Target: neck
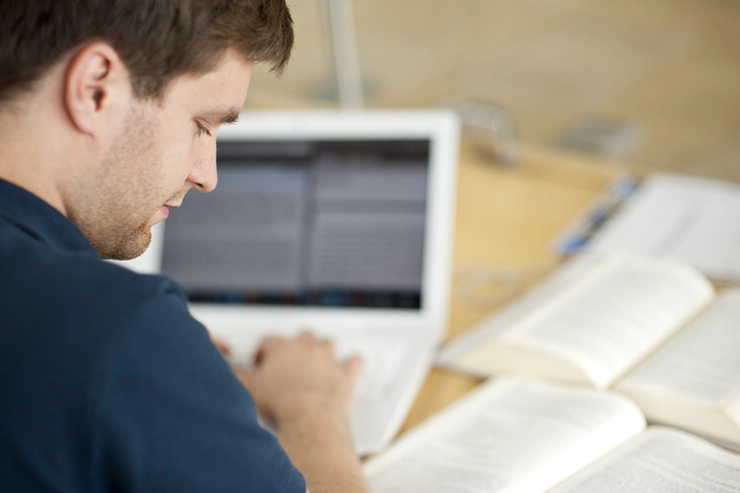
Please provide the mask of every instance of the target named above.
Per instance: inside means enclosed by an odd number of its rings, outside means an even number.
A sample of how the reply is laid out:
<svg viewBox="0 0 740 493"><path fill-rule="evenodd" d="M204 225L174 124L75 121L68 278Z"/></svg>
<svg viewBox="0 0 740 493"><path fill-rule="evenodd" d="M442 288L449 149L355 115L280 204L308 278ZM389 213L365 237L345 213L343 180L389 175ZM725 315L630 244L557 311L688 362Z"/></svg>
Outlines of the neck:
<svg viewBox="0 0 740 493"><path fill-rule="evenodd" d="M48 203L66 216L67 212L64 196L64 184L74 176L70 151L74 148L74 136L65 130L66 116L59 105L55 105L52 97L33 97L23 101L23 107L0 108L0 177L32 193Z"/></svg>

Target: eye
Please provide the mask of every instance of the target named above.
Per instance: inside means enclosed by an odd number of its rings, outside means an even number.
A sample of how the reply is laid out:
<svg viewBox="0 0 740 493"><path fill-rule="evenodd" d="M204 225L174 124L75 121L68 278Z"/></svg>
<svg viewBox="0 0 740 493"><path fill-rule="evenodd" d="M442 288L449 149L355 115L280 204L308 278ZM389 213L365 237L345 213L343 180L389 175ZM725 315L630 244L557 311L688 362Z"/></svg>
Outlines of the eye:
<svg viewBox="0 0 740 493"><path fill-rule="evenodd" d="M208 128L207 128L202 124L200 122L196 121L197 129L197 135L199 136L203 136L204 134L210 136L212 135Z"/></svg>

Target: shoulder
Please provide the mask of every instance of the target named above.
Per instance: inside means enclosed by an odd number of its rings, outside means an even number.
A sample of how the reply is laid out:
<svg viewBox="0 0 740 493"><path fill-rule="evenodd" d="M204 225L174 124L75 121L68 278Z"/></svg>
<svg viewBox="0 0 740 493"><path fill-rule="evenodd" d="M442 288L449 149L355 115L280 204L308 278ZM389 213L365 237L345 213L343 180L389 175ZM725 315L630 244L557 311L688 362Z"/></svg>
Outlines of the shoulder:
<svg viewBox="0 0 740 493"><path fill-rule="evenodd" d="M7 286L9 297L0 298L0 305L5 304L20 316L25 315L31 317L37 326L41 315L60 316L59 322L83 319L90 321L103 316L110 323L131 318L140 309L150 308L154 301L169 303L182 310L187 310L186 299L177 285L169 279L162 276L138 274L118 265L103 260L91 253L59 250L11 229L3 232L4 239L0 240L0 285Z"/></svg>
<svg viewBox="0 0 740 493"><path fill-rule="evenodd" d="M207 337L204 328L189 315L186 297L174 282L162 276L138 274L118 265L104 261L90 253L59 250L27 236L17 234L15 239L8 235L0 240L0 310L7 315L1 335L5 346L15 344L29 359L38 359L39 363L58 365L65 368L65 372L91 370L119 351L124 340L155 337L158 333L170 334L175 330L201 340Z"/></svg>
<svg viewBox="0 0 740 493"><path fill-rule="evenodd" d="M10 239L0 227L0 307L5 317L0 327L0 372L15 377L0 384L0 398L8 404L0 407L0 422L12 423L12 449L20 449L33 442L35 456L69 457L69 471L96 469L101 480L114 477L133 486L157 485L152 491L206 491L214 487L227 492L255 484L257 490L304 491L305 485L274 438L258 426L253 402L211 343L204 327L189 315L185 297L174 282L162 276L141 275L88 254L60 251L20 234ZM81 443L89 451L80 456ZM0 425L0 435L11 429Z"/></svg>

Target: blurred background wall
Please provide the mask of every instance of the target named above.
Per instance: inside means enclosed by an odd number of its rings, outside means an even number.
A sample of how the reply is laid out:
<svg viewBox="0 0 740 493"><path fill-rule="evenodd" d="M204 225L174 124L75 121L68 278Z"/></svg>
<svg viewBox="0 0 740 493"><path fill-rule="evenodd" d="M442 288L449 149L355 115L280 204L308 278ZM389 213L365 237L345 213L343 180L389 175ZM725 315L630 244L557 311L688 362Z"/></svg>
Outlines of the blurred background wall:
<svg viewBox="0 0 740 493"><path fill-rule="evenodd" d="M368 108L411 108L449 105L461 100L475 100L505 108L515 117L522 141L535 145L598 153L578 144L578 137L596 124L611 124L622 137L603 157L627 162L638 171L663 170L717 177L740 182L740 2L733 0L353 0L359 55ZM290 0L296 25L297 44L292 61L279 81L260 66L255 73L248 106L256 108L332 107L333 76L321 0Z"/></svg>

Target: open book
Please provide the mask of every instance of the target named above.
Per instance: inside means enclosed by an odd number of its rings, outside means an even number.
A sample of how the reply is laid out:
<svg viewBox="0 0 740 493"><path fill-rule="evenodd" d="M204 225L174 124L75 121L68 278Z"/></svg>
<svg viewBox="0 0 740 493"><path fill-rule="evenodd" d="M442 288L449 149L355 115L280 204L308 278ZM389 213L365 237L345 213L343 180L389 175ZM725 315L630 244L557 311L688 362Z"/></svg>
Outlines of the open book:
<svg viewBox="0 0 740 493"><path fill-rule="evenodd" d="M592 265L589 269L540 302L538 306L511 323L505 330L460 354L445 366L476 374L487 375L514 374L539 377L564 382L589 385L599 389L613 388L628 395L642 410L651 421L670 424L725 442L740 444L740 290L727 290L717 295L708 280L695 269L673 261L622 255L614 255Z"/></svg>
<svg viewBox="0 0 740 493"><path fill-rule="evenodd" d="M436 493L525 493L557 492L562 493L633 492L664 493L679 491L690 493L727 493L740 491L740 457L694 436L668 428L656 427L646 428L645 419L637 407L626 398L612 392L558 387L538 381L515 377L489 381L452 406L412 431L384 452L367 463L365 469L373 493L413 492Z"/></svg>

